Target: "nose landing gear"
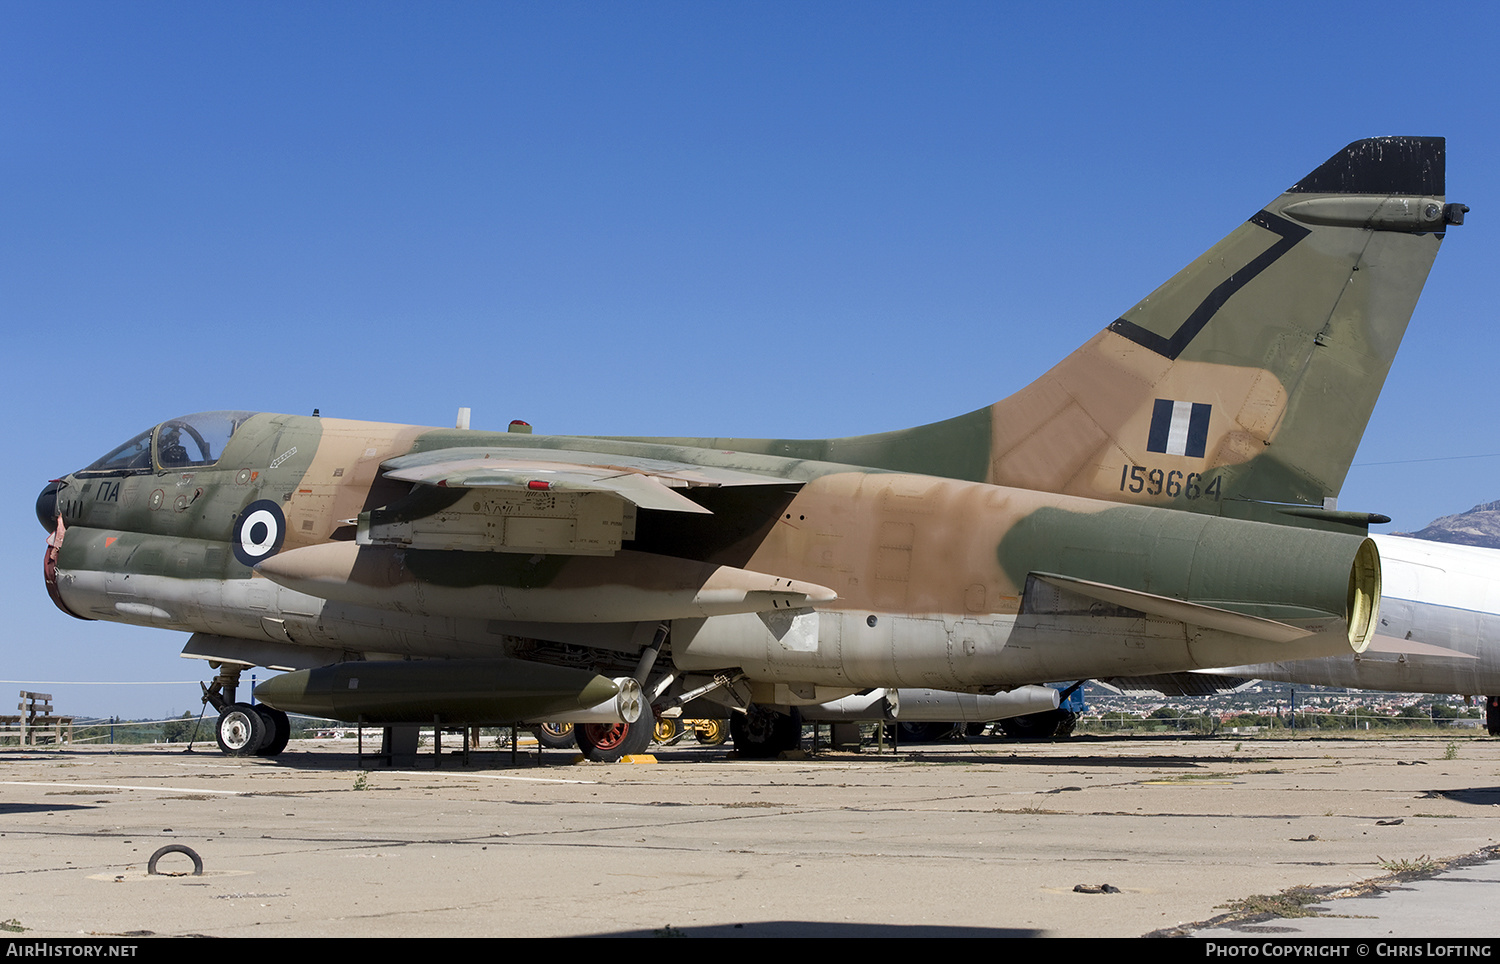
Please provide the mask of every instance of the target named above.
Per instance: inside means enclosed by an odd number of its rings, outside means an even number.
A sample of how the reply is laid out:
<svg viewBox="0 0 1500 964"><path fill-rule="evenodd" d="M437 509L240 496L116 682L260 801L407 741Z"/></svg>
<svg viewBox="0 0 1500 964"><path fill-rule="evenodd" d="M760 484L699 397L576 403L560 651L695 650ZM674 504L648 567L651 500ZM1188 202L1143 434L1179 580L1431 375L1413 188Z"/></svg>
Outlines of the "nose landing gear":
<svg viewBox="0 0 1500 964"><path fill-rule="evenodd" d="M216 727L216 741L221 751L230 756L274 756L285 750L290 734L290 722L286 713L268 706L237 702L235 698L239 675L239 669L220 664L218 674L212 683L203 687L203 700L220 712Z"/></svg>

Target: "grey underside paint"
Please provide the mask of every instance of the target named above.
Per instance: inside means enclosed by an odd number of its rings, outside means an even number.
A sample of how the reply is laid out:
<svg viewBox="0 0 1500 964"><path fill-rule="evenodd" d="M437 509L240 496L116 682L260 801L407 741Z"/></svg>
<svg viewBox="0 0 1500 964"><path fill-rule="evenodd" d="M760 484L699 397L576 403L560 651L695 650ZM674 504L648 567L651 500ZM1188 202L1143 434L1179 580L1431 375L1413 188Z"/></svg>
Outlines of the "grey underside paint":
<svg viewBox="0 0 1500 964"><path fill-rule="evenodd" d="M1452 655L1437 655L1427 652L1379 652L1376 645L1360 656L1337 657L1221 668L1214 673L1317 685L1402 692L1424 692L1474 695L1500 693L1500 654L1483 644L1486 639L1500 639L1500 615L1389 598L1382 601L1379 649L1396 648L1406 639L1451 651Z"/></svg>

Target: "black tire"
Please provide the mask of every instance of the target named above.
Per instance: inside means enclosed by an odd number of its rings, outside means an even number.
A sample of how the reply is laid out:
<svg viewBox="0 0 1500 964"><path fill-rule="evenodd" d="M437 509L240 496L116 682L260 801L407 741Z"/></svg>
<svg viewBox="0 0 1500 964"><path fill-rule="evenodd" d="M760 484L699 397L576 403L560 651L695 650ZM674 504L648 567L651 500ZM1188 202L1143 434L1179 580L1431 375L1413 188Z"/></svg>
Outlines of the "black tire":
<svg viewBox="0 0 1500 964"><path fill-rule="evenodd" d="M543 723L534 728L533 732L538 742L543 748L554 749L563 749L577 745L574 732L575 728L574 724L568 723Z"/></svg>
<svg viewBox="0 0 1500 964"><path fill-rule="evenodd" d="M265 718L252 706L242 703L229 704L221 713L216 726L216 739L221 751L227 755L239 757L255 755L267 740L269 729Z"/></svg>
<svg viewBox="0 0 1500 964"><path fill-rule="evenodd" d="M1500 697L1488 696L1486 699L1485 724L1488 734L1492 736L1500 736Z"/></svg>
<svg viewBox="0 0 1500 964"><path fill-rule="evenodd" d="M1054 710L1045 712L1009 718L998 722L1007 737L1017 740L1030 741L1039 741L1051 739L1056 735L1062 721L1061 716L1065 711Z"/></svg>
<svg viewBox="0 0 1500 964"><path fill-rule="evenodd" d="M575 725L574 732L576 742L584 757L590 761L611 763L619 761L622 757L644 753L650 744L655 726L655 718L649 706L643 708L641 716L633 723L601 724L590 723Z"/></svg>
<svg viewBox="0 0 1500 964"><path fill-rule="evenodd" d="M201 857L192 849L184 845L173 844L161 847L153 853L148 862L147 875L158 875L158 863L163 856L175 853L179 853L189 857L193 864L192 876L203 876L203 865ZM169 876L177 876L175 873Z"/></svg>
<svg viewBox="0 0 1500 964"><path fill-rule="evenodd" d="M290 723L287 713L259 703L254 708L267 724L267 739L255 755L274 757L284 751L288 743L290 734Z"/></svg>
<svg viewBox="0 0 1500 964"><path fill-rule="evenodd" d="M926 743L946 741L953 738L957 724L950 722L898 722L899 742L904 743Z"/></svg>
<svg viewBox="0 0 1500 964"><path fill-rule="evenodd" d="M802 725L799 711L793 708L790 714L784 714L753 704L744 712L732 713L730 720L730 730L737 753L746 758L759 759L773 758L786 751L800 747Z"/></svg>

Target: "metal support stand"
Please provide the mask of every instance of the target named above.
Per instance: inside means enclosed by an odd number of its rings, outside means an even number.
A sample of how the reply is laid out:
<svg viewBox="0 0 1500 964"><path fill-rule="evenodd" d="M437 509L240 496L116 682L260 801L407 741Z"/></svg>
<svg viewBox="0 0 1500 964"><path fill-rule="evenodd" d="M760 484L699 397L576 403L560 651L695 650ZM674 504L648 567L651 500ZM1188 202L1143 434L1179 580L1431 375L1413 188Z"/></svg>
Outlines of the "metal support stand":
<svg viewBox="0 0 1500 964"><path fill-rule="evenodd" d="M860 752L860 729L858 723L850 722L830 722L829 743L830 749L837 751Z"/></svg>
<svg viewBox="0 0 1500 964"><path fill-rule="evenodd" d="M462 741L460 754L463 766L468 766L470 762L470 726L466 723L455 726L450 724L445 727L440 716L434 716L433 724L434 730L434 769L440 769L442 764L441 737L445 729L451 732L456 732L460 734Z"/></svg>

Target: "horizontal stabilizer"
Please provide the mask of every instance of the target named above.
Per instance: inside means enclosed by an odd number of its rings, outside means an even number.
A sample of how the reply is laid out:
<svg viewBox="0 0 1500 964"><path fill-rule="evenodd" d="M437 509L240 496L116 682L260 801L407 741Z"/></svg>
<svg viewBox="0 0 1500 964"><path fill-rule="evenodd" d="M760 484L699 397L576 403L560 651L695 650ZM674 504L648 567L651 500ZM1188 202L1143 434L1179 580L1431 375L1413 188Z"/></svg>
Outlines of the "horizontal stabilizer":
<svg viewBox="0 0 1500 964"><path fill-rule="evenodd" d="M1399 655L1408 655L1471 660L1478 659L1477 655L1463 652L1411 639L1404 639L1376 634L1365 652Z"/></svg>
<svg viewBox="0 0 1500 964"><path fill-rule="evenodd" d="M1239 613L1203 604L1055 574L1033 573L1035 577L1066 591L1153 616L1270 642L1287 643L1312 635L1309 630L1268 619Z"/></svg>
<svg viewBox="0 0 1500 964"><path fill-rule="evenodd" d="M1095 681L1124 695L1135 696L1204 697L1244 691L1260 681L1236 676L1216 676L1195 672L1126 677L1113 677Z"/></svg>

